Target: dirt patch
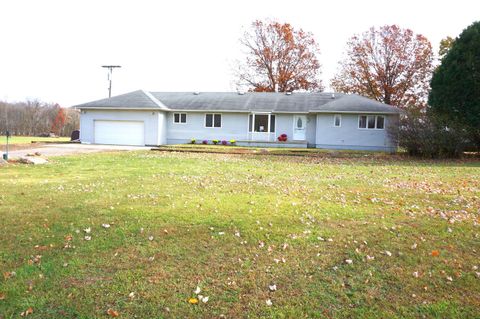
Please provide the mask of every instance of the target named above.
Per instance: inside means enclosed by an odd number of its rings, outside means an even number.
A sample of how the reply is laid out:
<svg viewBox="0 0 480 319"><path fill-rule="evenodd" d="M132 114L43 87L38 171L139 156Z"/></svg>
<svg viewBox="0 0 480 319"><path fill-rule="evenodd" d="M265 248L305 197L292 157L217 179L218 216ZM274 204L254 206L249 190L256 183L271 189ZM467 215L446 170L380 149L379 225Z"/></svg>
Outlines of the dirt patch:
<svg viewBox="0 0 480 319"><path fill-rule="evenodd" d="M45 143L36 142L28 144L10 144L9 147L9 151L12 151L29 149L42 147L44 144ZM5 152L5 147L3 144L2 152Z"/></svg>

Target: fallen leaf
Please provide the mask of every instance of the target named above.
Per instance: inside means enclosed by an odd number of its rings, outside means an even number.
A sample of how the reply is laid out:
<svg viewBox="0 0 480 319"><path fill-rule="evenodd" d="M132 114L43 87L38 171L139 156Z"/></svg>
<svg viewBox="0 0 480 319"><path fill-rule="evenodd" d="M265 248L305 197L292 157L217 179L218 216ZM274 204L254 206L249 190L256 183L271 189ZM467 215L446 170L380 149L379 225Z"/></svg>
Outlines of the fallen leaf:
<svg viewBox="0 0 480 319"><path fill-rule="evenodd" d="M353 262L354 261L350 259L346 259L345 262L347 264L352 264Z"/></svg>
<svg viewBox="0 0 480 319"><path fill-rule="evenodd" d="M102 224L102 227L106 229L110 228L112 226L109 224L104 224L106 223Z"/></svg>
<svg viewBox="0 0 480 319"><path fill-rule="evenodd" d="M273 292L277 290L277 288L276 284L272 284L274 285L269 285L269 289L272 293Z"/></svg>
<svg viewBox="0 0 480 319"><path fill-rule="evenodd" d="M84 228L84 232L88 234L91 233L91 228L89 227L85 229Z"/></svg>
<svg viewBox="0 0 480 319"><path fill-rule="evenodd" d="M198 304L198 299L196 298L191 298L187 301L191 304Z"/></svg>
<svg viewBox="0 0 480 319"><path fill-rule="evenodd" d="M392 256L392 253L389 251L385 251L385 254L390 257Z"/></svg>
<svg viewBox="0 0 480 319"><path fill-rule="evenodd" d="M200 299L203 303L207 303L209 299L209 298L210 297L207 296L203 297Z"/></svg>
<svg viewBox="0 0 480 319"><path fill-rule="evenodd" d="M107 310L107 314L112 317L117 317L119 316L119 312L114 310L110 308Z"/></svg>
<svg viewBox="0 0 480 319"><path fill-rule="evenodd" d="M198 285L194 291L194 293L198 295L201 291L201 289Z"/></svg>
<svg viewBox="0 0 480 319"><path fill-rule="evenodd" d="M20 314L23 317L25 317L33 313L33 309L34 308L30 307L28 309Z"/></svg>
<svg viewBox="0 0 480 319"><path fill-rule="evenodd" d="M0 293L0 300L5 300L6 298L6 297L5 293Z"/></svg>
<svg viewBox="0 0 480 319"><path fill-rule="evenodd" d="M438 250L434 250L431 252L431 256L436 257L440 255L440 252Z"/></svg>
<svg viewBox="0 0 480 319"><path fill-rule="evenodd" d="M272 306L273 304L271 300L272 299L267 299L266 302L267 306Z"/></svg>

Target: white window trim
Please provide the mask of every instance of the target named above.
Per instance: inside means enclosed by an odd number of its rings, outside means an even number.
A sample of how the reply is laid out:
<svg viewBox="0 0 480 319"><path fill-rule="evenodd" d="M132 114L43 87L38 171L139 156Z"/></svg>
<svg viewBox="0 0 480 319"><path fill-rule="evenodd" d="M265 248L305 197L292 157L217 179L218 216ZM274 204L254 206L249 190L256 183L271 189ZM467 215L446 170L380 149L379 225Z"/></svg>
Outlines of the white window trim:
<svg viewBox="0 0 480 319"><path fill-rule="evenodd" d="M341 127L342 122L342 118L341 114L334 114L333 119L333 127ZM339 124L341 125L336 126L338 125L334 125L336 124L336 118L339 117L340 119L340 120Z"/></svg>
<svg viewBox="0 0 480 319"><path fill-rule="evenodd" d="M179 124L183 125L187 124L187 113L180 113L176 112L174 113L173 114L173 120L172 118L173 124ZM181 115L184 114L185 114L185 121L183 124L181 121ZM179 122L175 122L175 114L179 114Z"/></svg>
<svg viewBox="0 0 480 319"><path fill-rule="evenodd" d="M247 133L265 133L276 134L277 123L276 122L277 117L276 114L274 114L267 112L254 112L256 113L252 113L248 114L247 121ZM267 130L269 131L261 132L256 132L254 131L255 117L257 115L268 115L268 121ZM275 130L272 132L270 132L271 124L271 117L274 116L275 118ZM250 131L250 115L252 115L252 131Z"/></svg>
<svg viewBox="0 0 480 319"><path fill-rule="evenodd" d="M387 117L384 115L365 114L360 114L362 115L358 115L358 117L357 126L359 130L379 130L377 131L385 130L386 123ZM374 116L375 118L375 127L373 128L368 128L368 116ZM384 118L384 123L383 128L377 128L377 118L380 116ZM360 117L362 116L366 116L367 118L366 126L365 128L361 128L360 125Z"/></svg>
<svg viewBox="0 0 480 319"><path fill-rule="evenodd" d="M220 113L205 113L204 120L204 127L210 129L214 128L215 129L221 128L223 127L223 123L222 114ZM208 114L214 115L212 117L212 126L210 127L206 126L206 118ZM220 115L220 125L221 126L217 127L214 125L215 121L215 115Z"/></svg>

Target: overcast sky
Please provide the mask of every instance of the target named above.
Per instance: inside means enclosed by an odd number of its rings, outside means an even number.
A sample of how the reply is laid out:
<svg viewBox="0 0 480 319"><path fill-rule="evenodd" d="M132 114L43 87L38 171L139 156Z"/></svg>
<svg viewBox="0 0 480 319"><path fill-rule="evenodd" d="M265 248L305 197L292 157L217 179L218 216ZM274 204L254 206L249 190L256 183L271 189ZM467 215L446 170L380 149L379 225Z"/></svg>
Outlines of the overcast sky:
<svg viewBox="0 0 480 319"><path fill-rule="evenodd" d="M239 39L253 20L267 18L290 23L295 27L312 32L321 49L322 79L327 87L345 48L345 43L353 34L362 32L373 26L396 24L424 35L431 41L436 53L440 39L449 36L455 37L472 22L480 20L480 0L434 1L411 0L395 1L380 0L286 1L243 0L239 1L184 1L180 0L162 1L104 1L0 0L0 99L14 101L36 98L48 102L57 102L66 107L108 96L107 72L100 65L117 63L123 67L113 73L113 95L140 89L156 91L235 91L232 69L234 61L242 57Z"/></svg>

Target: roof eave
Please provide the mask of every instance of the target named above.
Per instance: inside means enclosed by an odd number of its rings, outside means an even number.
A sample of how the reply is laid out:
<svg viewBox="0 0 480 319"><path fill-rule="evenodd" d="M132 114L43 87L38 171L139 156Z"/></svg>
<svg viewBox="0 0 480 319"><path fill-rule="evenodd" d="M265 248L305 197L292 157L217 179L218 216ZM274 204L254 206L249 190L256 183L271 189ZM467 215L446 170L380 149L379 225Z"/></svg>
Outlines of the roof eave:
<svg viewBox="0 0 480 319"><path fill-rule="evenodd" d="M358 111L348 111L342 110L344 111L330 110L310 110L309 113L325 113L336 114L340 113L353 114L399 114L402 112L400 111L391 111L393 110L385 111L370 111L366 110Z"/></svg>
<svg viewBox="0 0 480 319"><path fill-rule="evenodd" d="M145 110L152 111L150 110L161 111L167 111L164 109L162 109L158 107L154 108L150 108L142 107L141 108L135 107L110 107L90 106L83 106L79 105L81 106L74 106L73 108L81 110L93 109L94 110L98 109L101 110L116 110L114 111L123 110Z"/></svg>

